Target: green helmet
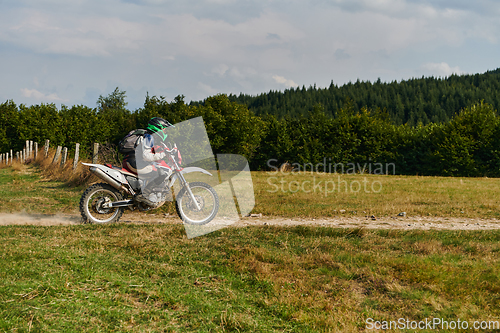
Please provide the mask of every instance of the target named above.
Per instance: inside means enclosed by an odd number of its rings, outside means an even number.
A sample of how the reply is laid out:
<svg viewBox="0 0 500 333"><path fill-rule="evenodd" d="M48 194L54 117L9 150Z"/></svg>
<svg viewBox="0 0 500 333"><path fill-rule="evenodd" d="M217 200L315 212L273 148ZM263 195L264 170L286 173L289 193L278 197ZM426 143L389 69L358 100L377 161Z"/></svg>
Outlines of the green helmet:
<svg viewBox="0 0 500 333"><path fill-rule="evenodd" d="M174 126L163 118L155 117L148 122L147 130L152 134L156 133L161 137L163 141L167 138L167 134L163 132L164 129L172 126Z"/></svg>

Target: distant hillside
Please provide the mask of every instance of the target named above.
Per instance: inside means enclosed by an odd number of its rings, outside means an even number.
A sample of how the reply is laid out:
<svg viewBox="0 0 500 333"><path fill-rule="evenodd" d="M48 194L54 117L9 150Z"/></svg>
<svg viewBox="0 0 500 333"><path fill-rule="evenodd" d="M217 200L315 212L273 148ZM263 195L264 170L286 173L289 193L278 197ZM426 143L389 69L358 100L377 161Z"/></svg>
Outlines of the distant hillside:
<svg viewBox="0 0 500 333"><path fill-rule="evenodd" d="M329 87L324 89L313 87L292 88L284 91L272 91L255 96L245 95L230 95L228 99L245 105L257 115L271 114L277 117L307 115L317 103L322 105L327 115L334 116L347 103L351 103L356 111L366 106L371 109L385 109L394 123L415 125L419 123L442 122L448 121L463 108L481 100L491 105L498 110L500 106L500 68L480 74L470 75L455 75L445 78L426 77L412 79L404 81L386 83L379 80L373 83L366 81L358 81L339 86L332 83Z"/></svg>

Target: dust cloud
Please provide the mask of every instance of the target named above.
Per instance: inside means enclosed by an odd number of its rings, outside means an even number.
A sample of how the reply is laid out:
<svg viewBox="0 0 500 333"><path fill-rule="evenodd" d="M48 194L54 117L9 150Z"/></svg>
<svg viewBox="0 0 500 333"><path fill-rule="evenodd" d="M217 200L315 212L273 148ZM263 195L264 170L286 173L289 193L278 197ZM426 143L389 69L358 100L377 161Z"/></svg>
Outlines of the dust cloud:
<svg viewBox="0 0 500 333"><path fill-rule="evenodd" d="M67 216L60 214L50 215L52 214L38 214L16 213L9 214L7 213L0 213L0 226L13 225L28 225L49 226L72 225L80 224L80 217L74 216Z"/></svg>

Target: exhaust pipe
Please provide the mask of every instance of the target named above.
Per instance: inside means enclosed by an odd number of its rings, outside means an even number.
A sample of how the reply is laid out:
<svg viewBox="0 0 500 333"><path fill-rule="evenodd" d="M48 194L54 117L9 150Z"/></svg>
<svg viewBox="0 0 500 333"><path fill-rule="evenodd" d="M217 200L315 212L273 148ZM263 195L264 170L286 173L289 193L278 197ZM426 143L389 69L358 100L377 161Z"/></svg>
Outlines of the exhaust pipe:
<svg viewBox="0 0 500 333"><path fill-rule="evenodd" d="M123 185L102 171L102 170L95 167L90 167L90 171L98 177L105 181L112 186L118 190L123 191L124 191L130 194L129 190Z"/></svg>

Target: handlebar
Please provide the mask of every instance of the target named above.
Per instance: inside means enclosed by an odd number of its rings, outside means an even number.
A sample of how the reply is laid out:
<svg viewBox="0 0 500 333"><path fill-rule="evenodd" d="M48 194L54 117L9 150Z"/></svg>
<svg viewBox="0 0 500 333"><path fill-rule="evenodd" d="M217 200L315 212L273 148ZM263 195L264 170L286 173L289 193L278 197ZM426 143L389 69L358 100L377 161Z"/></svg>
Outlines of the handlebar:
<svg viewBox="0 0 500 333"><path fill-rule="evenodd" d="M170 148L162 142L161 144L164 151L172 155L173 155L173 154L178 152L178 149L175 143L173 148Z"/></svg>
<svg viewBox="0 0 500 333"><path fill-rule="evenodd" d="M174 147L170 148L165 145L165 143L161 142L162 147L165 152L167 152L170 157L170 158L176 166L177 168L182 162L182 158L178 149L175 143L174 142Z"/></svg>

